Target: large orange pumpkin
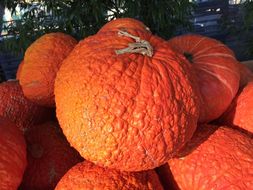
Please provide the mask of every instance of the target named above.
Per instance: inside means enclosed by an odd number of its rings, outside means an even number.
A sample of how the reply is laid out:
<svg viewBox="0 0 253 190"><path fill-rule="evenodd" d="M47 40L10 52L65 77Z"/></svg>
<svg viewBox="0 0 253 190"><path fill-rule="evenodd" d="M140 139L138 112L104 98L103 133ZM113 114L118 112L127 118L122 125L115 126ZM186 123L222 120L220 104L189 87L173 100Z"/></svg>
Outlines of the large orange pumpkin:
<svg viewBox="0 0 253 190"><path fill-rule="evenodd" d="M73 166L79 162L83 160L76 150L71 147L67 141L57 123L52 122L48 122L43 124L31 127L25 134L27 146L28 153L27 151L28 164L24 174L23 180L20 189L23 190L53 190L56 185L63 175Z"/></svg>
<svg viewBox="0 0 253 190"><path fill-rule="evenodd" d="M253 185L253 139L245 134L234 129L223 126L219 127L208 125L200 127L192 139L180 153L177 158L174 158L168 161L169 167L180 190L209 190L213 189L217 190L232 189L240 189L245 190L252 189Z"/></svg>
<svg viewBox="0 0 253 190"><path fill-rule="evenodd" d="M241 128L253 134L253 80L247 84L233 101L228 109L219 120L222 124L233 125Z"/></svg>
<svg viewBox="0 0 253 190"><path fill-rule="evenodd" d="M238 62L235 57L233 52L227 47L219 41L206 37L199 35L189 34L184 35L180 36L170 39L169 42L171 46L175 51L179 52L184 55L189 60L193 67L197 76L199 86L202 97L202 103L200 117L199 122L207 122L215 119L222 115L222 114L228 107L232 100L235 96L238 90L239 85L240 75L238 67Z"/></svg>
<svg viewBox="0 0 253 190"><path fill-rule="evenodd" d="M67 172L59 182L54 190L89 190L93 189L100 190L156 190L161 190L163 189L158 178L157 174L152 170L140 172L120 172L120 171L103 168L86 161L83 162L76 165Z"/></svg>
<svg viewBox="0 0 253 190"><path fill-rule="evenodd" d="M34 103L33 103L26 98L23 93L21 87L18 82L19 81L6 81L8 82L1 83L0 86L0 116L1 116L5 117L14 122L19 129L23 131L25 131L32 125L40 123L52 117L54 110L53 110L39 106Z"/></svg>
<svg viewBox="0 0 253 190"><path fill-rule="evenodd" d="M21 131L13 124L5 119L4 120L1 116L0 119L0 189L3 190L16 190L20 184L23 176L23 174L27 164L26 155L26 146L24 137Z"/></svg>
<svg viewBox="0 0 253 190"><path fill-rule="evenodd" d="M77 149L84 158L99 165L126 171L138 171L154 168L166 162L190 139L194 132L199 115L199 98L196 92L195 86L192 82L191 65L180 55L170 49L167 42L147 32L131 29L131 35L125 27L125 31L106 31L87 38L80 42L64 62L57 75L55 85L57 116L64 133L71 145Z"/></svg>
<svg viewBox="0 0 253 190"><path fill-rule="evenodd" d="M73 49L77 42L75 39L68 35L61 33L51 33L42 36L38 39L26 50L24 58L24 62L22 66L22 69L19 75L20 84L25 95L28 99L38 104L45 106L51 106L51 107L55 105L54 96L54 82L56 74L61 65L63 61Z"/></svg>

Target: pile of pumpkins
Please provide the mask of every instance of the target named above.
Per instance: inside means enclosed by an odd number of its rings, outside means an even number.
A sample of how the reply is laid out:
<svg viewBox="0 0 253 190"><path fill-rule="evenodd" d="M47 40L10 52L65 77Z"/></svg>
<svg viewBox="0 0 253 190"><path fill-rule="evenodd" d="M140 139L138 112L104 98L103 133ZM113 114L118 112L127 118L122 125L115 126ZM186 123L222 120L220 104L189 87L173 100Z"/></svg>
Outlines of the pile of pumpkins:
<svg viewBox="0 0 253 190"><path fill-rule="evenodd" d="M107 23L94 35L88 37L79 42L69 35L61 33L48 33L39 38L26 50L24 58L17 71L17 79L0 83L0 190L82 190L86 189L131 190L158 190L162 189L199 190L243 189L248 190L253 188L253 74L246 66L238 62L233 52L224 44L214 39L194 34L188 34L165 40L155 35L140 21L129 18L120 18Z"/></svg>

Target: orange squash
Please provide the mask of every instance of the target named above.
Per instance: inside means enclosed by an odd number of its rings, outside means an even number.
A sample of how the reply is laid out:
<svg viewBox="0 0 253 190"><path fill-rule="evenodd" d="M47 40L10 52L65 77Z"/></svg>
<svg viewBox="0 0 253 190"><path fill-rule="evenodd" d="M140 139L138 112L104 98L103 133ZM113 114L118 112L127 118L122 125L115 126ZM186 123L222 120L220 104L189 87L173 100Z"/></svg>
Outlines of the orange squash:
<svg viewBox="0 0 253 190"><path fill-rule="evenodd" d="M64 62L57 75L55 83L55 92L57 115L60 125L70 144L77 149L84 158L99 165L124 171L137 171L151 169L163 164L177 152L192 136L196 128L199 112L199 96L196 89L195 83L192 83L191 65L180 55L171 50L167 42L148 32L131 29L131 35L125 27L125 31L105 31L89 37L80 42Z"/></svg>
<svg viewBox="0 0 253 190"><path fill-rule="evenodd" d="M38 124L42 122L51 118L52 118L54 112L55 111L50 109L39 106L34 103L33 103L26 98L23 93L18 81L8 81L0 84L0 116L7 118L16 124L16 125L20 130L25 131L31 126L35 124Z"/></svg>
<svg viewBox="0 0 253 190"><path fill-rule="evenodd" d="M208 122L218 118L223 114L230 104L235 96L237 92L239 87L240 73L238 67L238 62L235 57L234 53L225 45L218 41L204 36L191 34L184 35L172 38L169 42L171 46L175 51L179 52L184 55L191 63L196 74L201 95L201 111L200 115L199 122Z"/></svg>
<svg viewBox="0 0 253 190"><path fill-rule="evenodd" d="M12 123L7 120L0 117L0 189L3 190L16 190L20 184L23 176L23 174L27 164L26 151L26 146L24 137L20 130Z"/></svg>
<svg viewBox="0 0 253 190"><path fill-rule="evenodd" d="M116 170L112 170L100 167L86 161L78 164L71 168L63 177L56 186L55 190L89 190L93 189L100 190L155 190L162 190L163 188L161 185L157 175L153 170L138 172L130 173L132 172L121 172Z"/></svg>
<svg viewBox="0 0 253 190"><path fill-rule="evenodd" d="M180 190L187 190L191 189L206 190L213 189L217 190L232 189L252 189L253 185L253 141L249 136L234 129L224 126L217 128L217 126L206 125L199 128L192 139L182 151L174 158L168 161L169 167L173 175L175 181Z"/></svg>
<svg viewBox="0 0 253 190"><path fill-rule="evenodd" d="M38 39L26 50L24 58L24 64L22 65L22 69L19 76L20 83L25 96L30 100L40 105L52 107L55 105L54 96L54 82L56 74L60 67L63 61L73 49L77 43L75 39L68 35L61 33L52 33L44 35Z"/></svg>
<svg viewBox="0 0 253 190"><path fill-rule="evenodd" d="M27 150L28 164L26 169L24 175L22 183L20 187L21 190L53 190L58 182L65 173L73 166L79 162L83 160L80 156L77 151L70 146L63 134L61 130L55 122L48 122L40 125L34 126L28 130L25 134L26 141L27 145Z"/></svg>
<svg viewBox="0 0 253 190"><path fill-rule="evenodd" d="M250 82L240 91L227 110L219 120L220 124L231 125L235 126L250 132L253 136L253 80Z"/></svg>

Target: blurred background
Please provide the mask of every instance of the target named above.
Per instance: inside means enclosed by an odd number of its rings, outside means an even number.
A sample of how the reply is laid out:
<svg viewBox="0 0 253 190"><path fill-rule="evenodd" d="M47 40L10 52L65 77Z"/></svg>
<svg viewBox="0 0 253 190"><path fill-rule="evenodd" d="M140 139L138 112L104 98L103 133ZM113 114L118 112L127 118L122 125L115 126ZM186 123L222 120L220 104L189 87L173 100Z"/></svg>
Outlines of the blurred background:
<svg viewBox="0 0 253 190"><path fill-rule="evenodd" d="M243 61L253 59L253 4L252 0L155 0L87 0L83 1L77 0L41 0L37 1L33 0L0 0L0 81L7 80L15 77L16 70L24 55L26 48L36 39L45 33L59 31L70 34L79 40L84 38L97 32L100 27L110 20L121 17L130 17L138 19L142 21L150 28L152 32L166 39L185 33L196 33L218 39L229 46L235 53L238 60Z"/></svg>

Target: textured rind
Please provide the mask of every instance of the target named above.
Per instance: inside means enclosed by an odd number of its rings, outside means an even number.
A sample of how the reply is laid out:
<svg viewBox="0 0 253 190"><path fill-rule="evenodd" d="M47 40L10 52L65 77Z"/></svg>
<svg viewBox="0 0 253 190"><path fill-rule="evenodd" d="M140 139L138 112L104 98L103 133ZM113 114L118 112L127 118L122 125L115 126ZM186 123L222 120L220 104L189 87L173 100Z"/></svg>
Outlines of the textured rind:
<svg viewBox="0 0 253 190"><path fill-rule="evenodd" d="M163 190L157 175L154 170L145 171L141 172L122 172L115 170L108 169L97 166L87 161L82 162L76 165L67 172L56 186L55 190L92 190L90 189L99 190L157 190Z"/></svg>
<svg viewBox="0 0 253 190"><path fill-rule="evenodd" d="M204 123L216 119L222 115L228 107L238 91L240 78L240 74L238 66L239 63L236 59L233 52L226 46L220 42L216 40L206 37L200 35L190 34L184 35L172 38L169 42L172 48L176 51L183 54L187 53L192 55L192 65L196 73L201 95L202 95L201 102L201 111L199 121Z"/></svg>
<svg viewBox="0 0 253 190"><path fill-rule="evenodd" d="M49 190L54 189L56 185L63 175L73 166L79 162L83 161L83 160L77 151L70 146L63 134L57 123L53 122L49 122L39 125L33 126L30 130L26 132L25 136L27 144L27 153L28 163L27 168L25 171L22 183L19 190Z"/></svg>
<svg viewBox="0 0 253 190"><path fill-rule="evenodd" d="M41 123L42 121L50 118L53 113L53 110L39 106L34 103L33 103L26 98L23 93L18 81L6 81L8 82L1 83L0 86L0 116L7 118L16 124L16 125L20 130L25 131L32 125Z"/></svg>
<svg viewBox="0 0 253 190"><path fill-rule="evenodd" d="M191 140L177 158L172 159L168 161L172 173L177 184L181 190L207 190L211 189L220 190L245 190L252 189L253 185L253 139L237 130L223 126L219 127L208 125L200 127Z"/></svg>
<svg viewBox="0 0 253 190"><path fill-rule="evenodd" d="M56 74L60 67L63 61L73 49L77 43L75 39L68 35L61 33L50 33L44 35L38 39L32 44L28 48L25 53L23 66L19 76L20 83L23 91L26 97L30 100L40 105L53 107L55 105L54 96L54 82Z"/></svg>
<svg viewBox="0 0 253 190"><path fill-rule="evenodd" d="M199 102L195 87L190 80L191 66L179 55L173 52L165 41L148 33L132 30L132 34L150 42L154 49L154 54L152 58L138 54L128 54L116 55L115 50L127 47L133 40L127 37L119 36L117 32L105 32L87 38L80 42L64 62L57 75L55 85L55 90L57 117L65 135L72 146L76 148L83 157L99 165L124 171L137 171L151 169L166 163L191 137L195 131L199 114Z"/></svg>
<svg viewBox="0 0 253 190"><path fill-rule="evenodd" d="M0 189L3 190L16 190L20 184L23 176L23 174L27 164L26 151L26 145L24 137L20 130L12 123L1 117L0 118Z"/></svg>
<svg viewBox="0 0 253 190"><path fill-rule="evenodd" d="M122 31L128 30L126 31L135 30L140 30L138 31L146 32L150 33L150 31L148 27L141 22L135 19L129 18L118 18L116 19L111 21L104 25L98 32L99 33L107 32L108 31L113 31L124 30Z"/></svg>
<svg viewBox="0 0 253 190"><path fill-rule="evenodd" d="M253 134L253 81L251 81L240 91L227 110L219 120L220 123L229 125L233 125L241 128Z"/></svg>

